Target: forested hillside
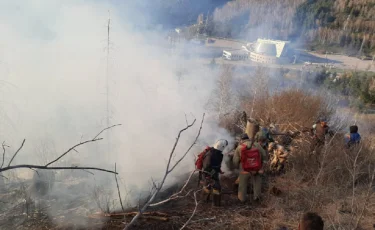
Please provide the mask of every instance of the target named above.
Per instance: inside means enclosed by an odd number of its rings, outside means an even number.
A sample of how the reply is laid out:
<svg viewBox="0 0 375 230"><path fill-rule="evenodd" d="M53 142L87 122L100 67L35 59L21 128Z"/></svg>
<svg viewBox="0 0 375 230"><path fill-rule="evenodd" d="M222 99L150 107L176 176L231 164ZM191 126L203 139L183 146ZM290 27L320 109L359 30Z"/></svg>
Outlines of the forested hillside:
<svg viewBox="0 0 375 230"><path fill-rule="evenodd" d="M238 36L245 37L249 39L255 39L258 37L270 37L278 39L287 39L293 31L293 20L297 7L305 0L281 0L277 1L269 0L237 0L229 2L223 7L215 11L213 16L216 27L222 26L224 29L218 31L214 31L222 35L229 34L233 36Z"/></svg>
<svg viewBox="0 0 375 230"><path fill-rule="evenodd" d="M344 47L349 54L356 55L374 55L375 41L375 0L323 0L313 1L309 0L300 5L297 9L296 16L293 20L297 23L295 28L296 32L294 35L298 36L298 31L302 31L302 37L309 42L327 47L334 46Z"/></svg>
<svg viewBox="0 0 375 230"><path fill-rule="evenodd" d="M252 40L258 37L266 37L276 39L285 39L297 41L301 41L304 46L309 48L337 52L345 52L349 54L361 56L365 55L370 56L374 55L375 47L375 0L280 0L276 1L268 0L235 0L229 2L224 6L215 10L211 21L213 25L209 27L209 32L217 36L239 37Z"/></svg>

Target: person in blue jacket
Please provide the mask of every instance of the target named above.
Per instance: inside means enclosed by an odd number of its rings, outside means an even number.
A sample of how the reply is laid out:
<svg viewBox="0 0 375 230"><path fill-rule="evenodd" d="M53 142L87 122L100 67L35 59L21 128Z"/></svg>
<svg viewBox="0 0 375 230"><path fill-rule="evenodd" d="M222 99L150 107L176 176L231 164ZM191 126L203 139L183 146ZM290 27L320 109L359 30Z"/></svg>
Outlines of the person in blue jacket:
<svg viewBox="0 0 375 230"><path fill-rule="evenodd" d="M361 136L358 132L358 126L354 125L352 126L350 126L350 131L349 133L345 135L345 144L349 147L359 144L361 140Z"/></svg>

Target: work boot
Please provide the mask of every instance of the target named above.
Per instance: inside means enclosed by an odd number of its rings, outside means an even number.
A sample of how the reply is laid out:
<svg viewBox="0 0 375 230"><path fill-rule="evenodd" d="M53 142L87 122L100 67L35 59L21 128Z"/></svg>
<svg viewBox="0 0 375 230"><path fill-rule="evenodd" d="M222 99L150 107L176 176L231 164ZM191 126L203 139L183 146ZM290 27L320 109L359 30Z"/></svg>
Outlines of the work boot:
<svg viewBox="0 0 375 230"><path fill-rule="evenodd" d="M203 200L205 202L209 202L210 200L210 195L211 191L205 187L204 187L201 193L201 200Z"/></svg>
<svg viewBox="0 0 375 230"><path fill-rule="evenodd" d="M213 205L217 207L220 207L221 205L221 194L213 194Z"/></svg>
<svg viewBox="0 0 375 230"><path fill-rule="evenodd" d="M234 184L233 188L233 192L237 193L238 192L239 184Z"/></svg>
<svg viewBox="0 0 375 230"><path fill-rule="evenodd" d="M246 201L241 201L241 200L237 198L233 203L235 204L233 205L239 206L243 206L248 204L248 202Z"/></svg>
<svg viewBox="0 0 375 230"><path fill-rule="evenodd" d="M254 205L259 205L261 202L261 198L259 197L255 197L257 198L253 198L252 203Z"/></svg>
<svg viewBox="0 0 375 230"><path fill-rule="evenodd" d="M214 206L218 206L217 207L221 206L221 194L219 190L215 189L213 189L213 200Z"/></svg>

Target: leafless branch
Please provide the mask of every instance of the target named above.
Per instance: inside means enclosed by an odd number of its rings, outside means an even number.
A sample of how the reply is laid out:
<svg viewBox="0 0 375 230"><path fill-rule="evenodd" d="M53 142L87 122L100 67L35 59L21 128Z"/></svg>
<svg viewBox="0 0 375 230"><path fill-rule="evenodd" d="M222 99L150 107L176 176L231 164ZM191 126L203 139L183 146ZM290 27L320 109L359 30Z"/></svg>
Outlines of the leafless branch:
<svg viewBox="0 0 375 230"><path fill-rule="evenodd" d="M197 198L196 196L197 192L201 191L202 189L195 191L194 194L195 207L192 214L188 220L180 229L181 230L185 228L190 222L194 216L196 212L199 202L198 203Z"/></svg>
<svg viewBox="0 0 375 230"><path fill-rule="evenodd" d="M185 112L185 117L186 125L190 124L188 122L188 121L186 113Z"/></svg>
<svg viewBox="0 0 375 230"><path fill-rule="evenodd" d="M254 91L254 95L253 98L251 111L250 114L250 119L254 118L253 117L254 108L256 96L257 93L255 89Z"/></svg>
<svg viewBox="0 0 375 230"><path fill-rule="evenodd" d="M96 175L95 174L87 170L83 169L81 170L85 172L86 172L92 175Z"/></svg>
<svg viewBox="0 0 375 230"><path fill-rule="evenodd" d="M98 141L104 139L102 138L97 138L99 139L95 139L82 142L78 144L77 144L69 149L57 158L54 160L45 165L46 166L48 166L58 161L59 160L75 148L79 146L83 145L87 143Z"/></svg>
<svg viewBox="0 0 375 230"><path fill-rule="evenodd" d="M102 138L98 138L98 136L106 130L107 130L116 126L118 126L122 124L118 124L106 128L99 132L93 139L84 141L77 144L70 148L65 152L57 158L44 166L48 166L58 161L59 160L71 151L74 150L75 150L76 147L83 145L87 143L98 141L104 139Z"/></svg>
<svg viewBox="0 0 375 230"><path fill-rule="evenodd" d="M2 158L2 163L0 167L1 169L3 167L5 158L5 154L6 152L5 147L10 147L6 145L5 142L5 140L2 144L3 153Z"/></svg>
<svg viewBox="0 0 375 230"><path fill-rule="evenodd" d="M364 211L367 208L368 204L368 200L371 194L371 192L373 188L373 184L375 177L375 167L370 178L370 181L368 190L366 195L365 202L360 213L359 217L357 219L356 223L354 227L354 229L358 229L357 228L359 224L361 219L362 219Z"/></svg>
<svg viewBox="0 0 375 230"><path fill-rule="evenodd" d="M151 177L152 189L152 190L157 189L158 185L157 187L155 180Z"/></svg>
<svg viewBox="0 0 375 230"><path fill-rule="evenodd" d="M40 177L40 175L38 171L32 168L29 169L33 171Z"/></svg>
<svg viewBox="0 0 375 230"><path fill-rule="evenodd" d="M9 162L8 167L9 167L14 159L18 153L22 148L25 142L25 139L24 139L21 145L15 153Z"/></svg>
<svg viewBox="0 0 375 230"><path fill-rule="evenodd" d="M179 192L175 193L168 198L162 201L156 203L150 204L150 207L152 207L160 205L168 202L172 200L179 199L177 198L186 197L189 193L190 195L190 191L185 195L184 196L180 196L181 193L183 193L187 185L190 181L193 175L196 171L194 170L190 175L188 179L187 179L185 183Z"/></svg>
<svg viewBox="0 0 375 230"><path fill-rule="evenodd" d="M194 120L191 124L186 126L184 129L180 130L177 137L170 154L167 165L165 174L166 176L169 172L170 164L175 151L177 145L179 141L181 134L188 129L194 125L196 121L196 119L194 119Z"/></svg>
<svg viewBox="0 0 375 230"><path fill-rule="evenodd" d="M93 140L97 139L98 136L102 134L100 133L104 133L103 132L114 127L122 125L123 124L115 124L117 125L113 125L104 129L96 135L93 139Z"/></svg>
<svg viewBox="0 0 375 230"><path fill-rule="evenodd" d="M117 187L118 194L121 207L123 212L125 212L124 206L123 205L120 191L118 182L117 177L117 176L118 175L114 174ZM115 164L115 173L116 171L116 162Z"/></svg>
<svg viewBox="0 0 375 230"><path fill-rule="evenodd" d="M362 145L361 144L360 148L357 153L355 159L353 163L353 167L352 180L352 198L351 209L352 213L354 212L354 208L355 192L355 185L357 174L357 170L356 172L357 166L357 161L362 149Z"/></svg>
<svg viewBox="0 0 375 230"><path fill-rule="evenodd" d="M320 177L323 172L325 162L328 152L328 146L331 146L332 141L334 140L337 134L337 132L334 132L334 134L331 138L329 142L324 146L326 147L323 152L322 162L321 160L319 170L315 179L315 185L317 185ZM344 124L343 123L343 122L341 122L338 127L338 129L339 131Z"/></svg>
<svg viewBox="0 0 375 230"><path fill-rule="evenodd" d="M125 230L129 229L138 219L146 210L154 200L162 188L167 177L170 173L171 171L170 169L171 161L174 155L176 147L178 143L182 133L194 125L196 121L196 118L192 123L188 125L184 128L180 130L178 134L175 142L169 155L168 163L167 163L164 175L160 183L157 187L156 189L143 207L138 211L137 215L135 215L131 221L124 229ZM187 153L195 143L199 136L200 135L201 127L200 128L197 135L197 136L192 145L184 155L176 162L172 168L172 170L183 160ZM203 116L202 121L204 117L204 113Z"/></svg>
<svg viewBox="0 0 375 230"><path fill-rule="evenodd" d="M168 173L172 172L175 168L186 156L191 149L196 143L198 138L199 138L201 130L203 125L205 114L203 114L202 119L198 133L194 141L188 149L180 159L176 162L172 168L168 171L166 172Z"/></svg>
<svg viewBox="0 0 375 230"><path fill-rule="evenodd" d="M0 173L0 177L7 179L9 179L7 177L1 174Z"/></svg>
<svg viewBox="0 0 375 230"><path fill-rule="evenodd" d="M25 164L21 165L16 165L5 167L0 169L0 172L2 172L14 169L22 168L37 169L56 170L72 169L75 170L93 170L106 172L111 173L118 174L118 173L113 171L95 167L50 167L38 165L30 165Z"/></svg>

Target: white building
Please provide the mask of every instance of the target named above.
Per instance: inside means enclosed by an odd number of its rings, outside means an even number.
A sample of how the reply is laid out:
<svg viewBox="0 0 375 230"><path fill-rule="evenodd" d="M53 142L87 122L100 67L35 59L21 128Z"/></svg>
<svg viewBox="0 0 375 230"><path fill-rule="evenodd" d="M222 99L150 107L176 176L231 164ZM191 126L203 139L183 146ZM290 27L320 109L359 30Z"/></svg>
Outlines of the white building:
<svg viewBox="0 0 375 230"><path fill-rule="evenodd" d="M278 64L282 64L290 62L291 52L291 51L289 47L290 42L288 41L273 40L265 39L258 39L256 43L252 44L250 48L249 47L250 53L250 57L251 61L263 63Z"/></svg>
<svg viewBox="0 0 375 230"><path fill-rule="evenodd" d="M223 50L223 54L222 57L227 60L245 60L249 59L249 54L246 50L242 49L234 49L230 50Z"/></svg>

